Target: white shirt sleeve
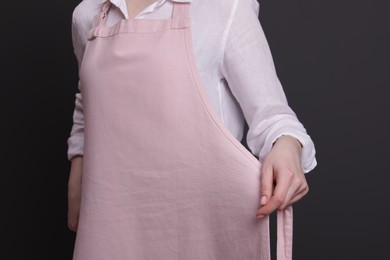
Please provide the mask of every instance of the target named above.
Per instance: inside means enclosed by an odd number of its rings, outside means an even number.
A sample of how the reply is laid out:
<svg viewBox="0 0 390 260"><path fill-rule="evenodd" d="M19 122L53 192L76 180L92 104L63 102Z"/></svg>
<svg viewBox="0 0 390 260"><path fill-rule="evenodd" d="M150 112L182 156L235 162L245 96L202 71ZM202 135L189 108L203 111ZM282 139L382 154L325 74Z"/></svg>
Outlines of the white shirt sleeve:
<svg viewBox="0 0 390 260"><path fill-rule="evenodd" d="M68 146L67 155L68 160L71 160L74 156L79 155L83 155L84 145L84 117L83 112L82 97L80 92L75 94L75 106L73 114L73 123L70 135L67 141ZM78 68L80 68L81 60L83 55L84 49L81 43L76 24L75 17L75 13L73 13L72 22L72 41L75 55L77 59L78 64ZM78 82L78 88L80 91L80 79Z"/></svg>
<svg viewBox="0 0 390 260"><path fill-rule="evenodd" d="M289 135L298 139L303 146L301 161L302 168L305 173L309 172L316 166L315 149L314 145L304 126L301 124L296 115L288 105L286 97L281 84L277 76L269 46L258 18L259 10L259 3L255 0L240 0L239 2L227 36L221 68L222 73L228 83L231 90L241 107L249 127L247 135L247 143L250 150L255 154L259 156L261 162L269 152L277 138L283 135Z"/></svg>

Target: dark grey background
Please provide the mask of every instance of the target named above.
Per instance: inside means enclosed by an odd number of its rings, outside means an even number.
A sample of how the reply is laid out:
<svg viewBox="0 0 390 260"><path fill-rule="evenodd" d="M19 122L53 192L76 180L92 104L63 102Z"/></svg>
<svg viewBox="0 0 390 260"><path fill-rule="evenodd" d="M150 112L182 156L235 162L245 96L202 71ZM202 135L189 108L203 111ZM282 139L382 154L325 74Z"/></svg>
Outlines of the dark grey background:
<svg viewBox="0 0 390 260"><path fill-rule="evenodd" d="M277 70L290 104L314 140L317 150L318 167L306 176L311 189L307 197L296 204L294 220L294 259L305 260L354 259L389 259L388 235L390 231L388 201L390 197L388 164L389 160L389 100L390 39L389 2L376 0L367 1L355 0L320 1L284 0L262 0L260 18L272 51ZM72 11L79 1L10 1L4 2L0 20L1 24L1 135L2 139L1 164L1 259L71 259L75 234L68 230L66 222L67 200L67 181L70 165L66 158L66 140L70 131L74 101L74 95L77 90L77 66L71 45L70 24Z"/></svg>

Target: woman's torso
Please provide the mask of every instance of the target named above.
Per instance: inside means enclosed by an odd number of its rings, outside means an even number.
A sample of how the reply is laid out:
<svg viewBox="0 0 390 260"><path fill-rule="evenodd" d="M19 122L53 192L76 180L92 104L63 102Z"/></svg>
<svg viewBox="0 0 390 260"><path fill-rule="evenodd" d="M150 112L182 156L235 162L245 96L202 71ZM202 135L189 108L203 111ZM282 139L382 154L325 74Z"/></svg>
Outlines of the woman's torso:
<svg viewBox="0 0 390 260"><path fill-rule="evenodd" d="M245 121L242 111L230 90L228 85L221 72L221 63L223 59L224 46L238 0L209 0L205 1L195 0L191 2L190 15L192 18L192 28L194 52L198 68L209 98L217 114L221 119L224 124L238 140L242 139ZM86 44L89 31L92 26L92 22L93 18L100 10L104 0L83 0L75 9L73 15L73 19L76 24L77 31L72 34L80 45L74 48L80 62ZM134 17L134 19L165 19L171 16L173 4L170 0L159 0L148 6ZM128 18L127 11L126 0L112 0L112 6L106 22L108 26L115 24L120 20ZM161 64L161 66L169 66L169 64ZM177 0L180 1L189 1L187 0Z"/></svg>

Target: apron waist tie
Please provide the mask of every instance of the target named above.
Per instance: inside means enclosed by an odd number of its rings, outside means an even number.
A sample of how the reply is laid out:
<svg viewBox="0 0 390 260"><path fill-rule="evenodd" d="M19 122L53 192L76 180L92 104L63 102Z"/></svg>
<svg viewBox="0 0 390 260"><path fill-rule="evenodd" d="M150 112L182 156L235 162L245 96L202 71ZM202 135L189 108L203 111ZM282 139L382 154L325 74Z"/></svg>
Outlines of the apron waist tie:
<svg viewBox="0 0 390 260"><path fill-rule="evenodd" d="M292 243L293 221L293 214L292 205L283 210L277 211L277 260L292 260Z"/></svg>

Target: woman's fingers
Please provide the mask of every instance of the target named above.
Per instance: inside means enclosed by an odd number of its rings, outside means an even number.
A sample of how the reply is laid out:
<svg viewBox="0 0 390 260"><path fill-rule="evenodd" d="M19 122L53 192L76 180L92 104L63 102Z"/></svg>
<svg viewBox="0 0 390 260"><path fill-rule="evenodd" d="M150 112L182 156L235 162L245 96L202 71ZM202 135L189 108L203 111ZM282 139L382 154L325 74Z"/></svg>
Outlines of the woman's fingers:
<svg viewBox="0 0 390 260"><path fill-rule="evenodd" d="M78 223L78 218L79 214L78 210L73 207L69 207L68 212L68 228L73 231L75 232L77 231Z"/></svg>
<svg viewBox="0 0 390 260"><path fill-rule="evenodd" d="M262 217L270 214L281 206L285 201L290 185L292 177L292 174L291 174L287 172L284 174L280 174L276 176L276 186L275 186L273 195L270 198L267 203L260 208L257 212L257 217Z"/></svg>
<svg viewBox="0 0 390 260"><path fill-rule="evenodd" d="M260 190L260 206L264 206L272 196L274 187L273 186L273 177L274 179L272 167L269 167L263 166L261 170L262 170L262 173L260 177L260 181L261 185Z"/></svg>
<svg viewBox="0 0 390 260"><path fill-rule="evenodd" d="M280 206L278 209L282 210L286 208L291 202L293 198L295 198L297 194L299 194L302 190L302 182L299 178L295 177L294 177L289 188L284 201Z"/></svg>
<svg viewBox="0 0 390 260"><path fill-rule="evenodd" d="M302 198L308 192L308 186L303 172L301 166L301 157L302 147L299 141L293 137L287 136L281 136L274 143L272 148L264 160L263 165L261 182L261 208L258 210L257 215L259 217L271 214L274 211L278 209L283 209ZM270 195L271 188L274 184L276 185Z"/></svg>
<svg viewBox="0 0 390 260"><path fill-rule="evenodd" d="M69 229L75 232L77 231L79 216L81 196L82 166L83 160L83 156L77 156L72 159L71 169L68 182L68 209L67 220Z"/></svg>
<svg viewBox="0 0 390 260"><path fill-rule="evenodd" d="M304 176L294 172L288 170L284 170L276 173L270 173L266 171L262 172L265 173L262 179L262 183L261 200L261 208L257 212L257 217L262 217L271 213L276 210L282 210L291 205L299 200L307 194L309 189L306 180ZM269 187L273 187L273 176L277 177L276 178L276 185L273 189ZM263 201L263 197L267 197L267 201ZM271 190L274 189L274 192Z"/></svg>
<svg viewBox="0 0 390 260"><path fill-rule="evenodd" d="M304 188L300 189L300 192L296 193L293 197L288 203L285 207L285 208L293 204L301 199L308 193L309 189L308 185L306 183L306 186Z"/></svg>
<svg viewBox="0 0 390 260"><path fill-rule="evenodd" d="M73 189L69 187L68 196L68 212L67 216L68 226L69 229L75 232L77 231L79 215L80 205L80 198L78 190Z"/></svg>
<svg viewBox="0 0 390 260"><path fill-rule="evenodd" d="M294 175L294 177L292 181L289 189L286 195L285 200L282 205L277 209L282 210L291 205L302 198L302 197L306 195L308 191L308 186L305 178L302 175L302 178L296 175Z"/></svg>

